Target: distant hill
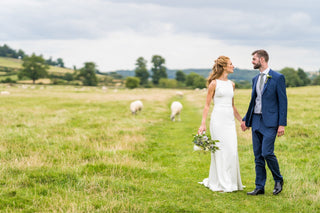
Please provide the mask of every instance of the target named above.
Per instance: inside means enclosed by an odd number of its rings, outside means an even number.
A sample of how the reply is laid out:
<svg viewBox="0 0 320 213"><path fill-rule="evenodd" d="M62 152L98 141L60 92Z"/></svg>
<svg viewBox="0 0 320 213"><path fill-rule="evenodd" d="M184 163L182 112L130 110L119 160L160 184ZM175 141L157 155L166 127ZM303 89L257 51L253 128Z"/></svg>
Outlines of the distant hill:
<svg viewBox="0 0 320 213"><path fill-rule="evenodd" d="M0 57L0 75L1 77L1 72L6 76L11 75L7 72L12 71L17 72L18 70L22 68L22 60L13 58L4 57ZM258 70L253 70L241 69L235 68L233 74L229 75L229 79L235 81L235 82L248 81L251 83L251 79L256 75L258 74ZM181 69L186 75L190 74L192 72L196 73L203 76L203 77L207 78L209 74L211 71L211 69ZM54 66L50 66L49 73L62 74L69 73L73 73L72 69L65 68ZM120 75L121 75L125 78L129 76L134 76L134 70L118 70L114 72ZM177 70L167 69L168 78L173 79L174 79L176 74ZM98 72L100 73L97 73L102 75L107 73ZM151 70L150 73L151 75Z"/></svg>
<svg viewBox="0 0 320 213"><path fill-rule="evenodd" d="M22 68L22 63L23 63L21 59L18 59L6 57L0 57L0 66L3 70L4 68L18 70ZM73 73L73 70L71 69L61 67L53 66L48 66L50 67L48 71L50 72L48 73L61 73L59 74L68 73Z"/></svg>
<svg viewBox="0 0 320 213"><path fill-rule="evenodd" d="M12 58L8 57L0 57L0 80L1 82L5 80L8 82L7 79L11 79L8 81L18 81L18 74L19 72L22 68L22 63L23 63L21 59ZM49 75L58 76L63 76L67 73L72 73L75 71L74 70L66 68L55 66L49 66L49 70L48 71ZM49 80L49 82L50 82L49 78L46 82ZM32 82L31 80L30 83ZM42 83L44 82L43 80Z"/></svg>
<svg viewBox="0 0 320 213"><path fill-rule="evenodd" d="M259 73L257 70L253 70L241 69L235 68L234 71L234 73L229 75L229 79L234 81L236 82L247 81L251 82L252 78ZM198 74L201 75L206 78L208 77L210 72L211 72L211 69L183 69L180 71L182 71L187 75L193 72ZM134 76L135 74L133 70L119 70L114 72L121 75L125 78L129 76ZM173 79L175 78L175 75L178 70L171 70L169 69L167 70L168 78Z"/></svg>

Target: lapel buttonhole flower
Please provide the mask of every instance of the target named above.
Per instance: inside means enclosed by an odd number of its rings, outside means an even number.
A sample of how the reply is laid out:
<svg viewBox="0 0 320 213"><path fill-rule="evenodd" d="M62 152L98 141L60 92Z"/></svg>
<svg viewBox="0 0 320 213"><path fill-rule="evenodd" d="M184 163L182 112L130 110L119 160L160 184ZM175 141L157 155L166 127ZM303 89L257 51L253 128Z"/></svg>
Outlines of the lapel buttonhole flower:
<svg viewBox="0 0 320 213"><path fill-rule="evenodd" d="M273 77L271 75L267 74L265 83L267 83L268 79L271 79Z"/></svg>

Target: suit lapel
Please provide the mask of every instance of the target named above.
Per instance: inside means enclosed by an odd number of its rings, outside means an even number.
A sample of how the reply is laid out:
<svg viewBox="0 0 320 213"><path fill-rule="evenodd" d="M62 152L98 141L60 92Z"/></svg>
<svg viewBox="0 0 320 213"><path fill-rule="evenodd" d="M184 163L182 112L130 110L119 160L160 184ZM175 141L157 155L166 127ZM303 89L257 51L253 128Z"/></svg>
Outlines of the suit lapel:
<svg viewBox="0 0 320 213"><path fill-rule="evenodd" d="M265 90L266 90L269 83L269 82L268 80L264 85L264 87L262 91L262 96L264 94ZM267 78L265 79L267 80Z"/></svg>
<svg viewBox="0 0 320 213"><path fill-rule="evenodd" d="M273 74L271 69L270 69L268 74L267 76L266 77L265 83L266 82L264 85L263 92L262 90L262 95L263 95L265 91L266 91L269 84L270 84L270 80L272 79L268 79L268 76L269 74L269 76L273 76L271 75Z"/></svg>
<svg viewBox="0 0 320 213"><path fill-rule="evenodd" d="M253 83L253 87L252 94L256 94L256 89L257 83L259 76L260 75L257 75L254 80Z"/></svg>

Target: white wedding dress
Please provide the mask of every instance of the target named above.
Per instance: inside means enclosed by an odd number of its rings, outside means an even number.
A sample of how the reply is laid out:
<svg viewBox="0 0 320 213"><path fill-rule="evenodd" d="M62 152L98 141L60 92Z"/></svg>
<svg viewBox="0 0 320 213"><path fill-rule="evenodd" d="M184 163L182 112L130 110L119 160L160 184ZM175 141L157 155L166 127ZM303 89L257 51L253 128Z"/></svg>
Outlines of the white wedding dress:
<svg viewBox="0 0 320 213"><path fill-rule="evenodd" d="M234 95L232 83L230 80L224 81L216 79L216 85L215 94L213 99L214 105L210 122L210 133L213 140L220 140L216 143L219 148L215 153L211 153L211 162L209 174L209 177L199 183L202 184L214 191L229 192L235 191L244 189L241 181L237 145L237 137L232 102L233 95Z"/></svg>

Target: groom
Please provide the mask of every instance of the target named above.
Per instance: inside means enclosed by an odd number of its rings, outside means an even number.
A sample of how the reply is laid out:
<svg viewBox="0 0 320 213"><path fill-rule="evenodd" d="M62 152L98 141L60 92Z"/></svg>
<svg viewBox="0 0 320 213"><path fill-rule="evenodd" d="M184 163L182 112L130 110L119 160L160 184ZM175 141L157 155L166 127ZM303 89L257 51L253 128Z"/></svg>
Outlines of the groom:
<svg viewBox="0 0 320 213"><path fill-rule="evenodd" d="M255 69L259 69L260 74L254 77L252 81L252 90L251 99L248 110L242 121L241 126L242 130L244 131L250 127L252 127L252 140L255 159L255 165L256 177L255 182L256 188L251 192L246 193L249 195L255 195L264 194L264 188L266 180L266 175L265 162L266 162L273 176L275 183L273 194L276 195L282 191L283 185L283 178L280 172L278 161L274 153L274 145L277 134L279 136L284 135L285 127L287 124L287 101L285 79L283 75L270 69L268 66L269 55L265 50L257 50L252 53L252 63Z"/></svg>

